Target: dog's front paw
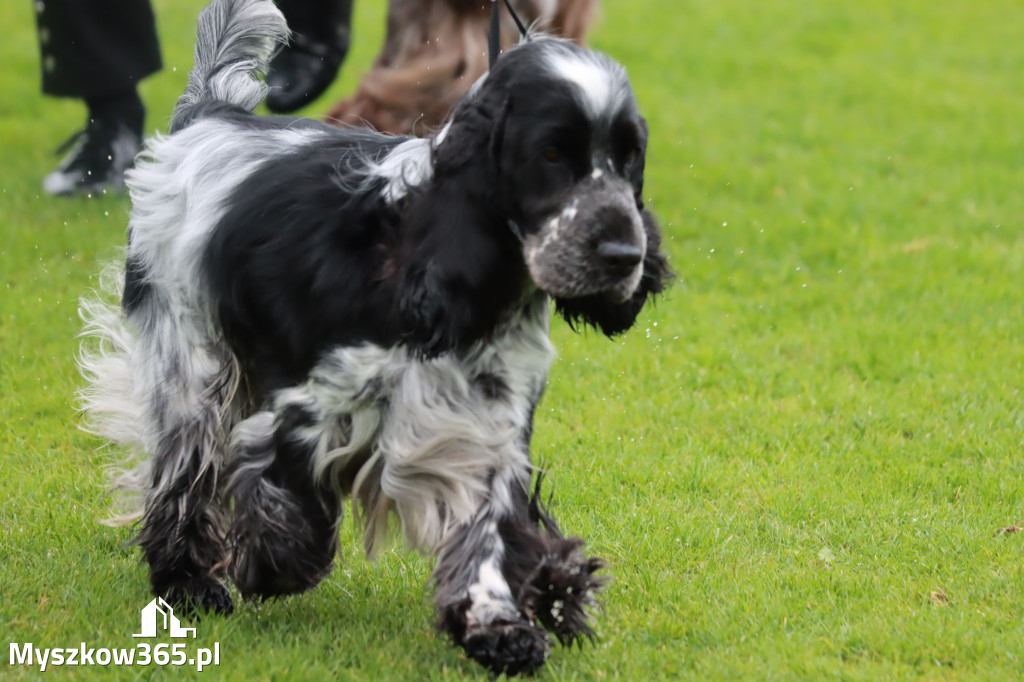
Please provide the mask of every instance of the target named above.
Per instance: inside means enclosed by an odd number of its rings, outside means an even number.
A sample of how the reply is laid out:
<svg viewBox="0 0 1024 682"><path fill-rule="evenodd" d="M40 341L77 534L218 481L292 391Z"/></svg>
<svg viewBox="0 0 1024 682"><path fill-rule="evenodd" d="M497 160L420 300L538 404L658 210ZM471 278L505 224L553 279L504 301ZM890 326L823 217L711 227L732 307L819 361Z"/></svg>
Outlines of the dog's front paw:
<svg viewBox="0 0 1024 682"><path fill-rule="evenodd" d="M325 541L323 548L312 548L281 542L266 541L245 546L236 544L235 556L231 568L231 576L245 599L264 599L303 592L315 586L330 573L333 564L334 544Z"/></svg>
<svg viewBox="0 0 1024 682"><path fill-rule="evenodd" d="M516 675L532 673L542 666L550 654L550 643L543 630L525 621L496 621L485 625L470 627L467 631L462 645L467 655L496 674Z"/></svg>
<svg viewBox="0 0 1024 682"><path fill-rule="evenodd" d="M197 618L204 612L212 612L225 615L233 613L233 601L227 588L222 581L211 576L194 577L172 582L155 590L180 616Z"/></svg>
<svg viewBox="0 0 1024 682"><path fill-rule="evenodd" d="M235 475L236 517L227 536L233 558L228 572L245 599L272 597L302 592L316 586L332 569L338 543L337 530L332 520L327 518L319 501L315 499L304 499L266 479L253 476L253 471L244 470L250 480Z"/></svg>
<svg viewBox="0 0 1024 682"><path fill-rule="evenodd" d="M598 607L597 595L609 578L594 574L605 566L605 562L599 558L587 557L580 551L581 542L574 540L565 540L557 551L546 556L535 570L529 589L525 591L527 603L523 605L543 626L554 634L561 644L569 646L581 642L582 638L593 639L594 633L591 624L591 611Z"/></svg>

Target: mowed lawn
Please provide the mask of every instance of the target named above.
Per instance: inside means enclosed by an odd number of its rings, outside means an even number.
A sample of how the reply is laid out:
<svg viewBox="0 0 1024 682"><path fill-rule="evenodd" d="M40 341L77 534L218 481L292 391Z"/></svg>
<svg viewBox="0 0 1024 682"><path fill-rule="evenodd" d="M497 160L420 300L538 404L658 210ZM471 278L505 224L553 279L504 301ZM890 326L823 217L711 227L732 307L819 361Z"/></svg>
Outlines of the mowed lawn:
<svg viewBox="0 0 1024 682"><path fill-rule="evenodd" d="M1024 521L1024 5L1019 2L720 0L605 1L591 41L627 66L650 127L647 195L662 224L678 280L626 337L613 341L553 325L559 356L537 419L534 456L548 469L555 512L566 531L582 535L615 576L606 593L595 645L555 652L539 679L849 679L1010 680L1024 676ZM132 533L97 524L106 512L103 468L114 455L80 429L75 409L77 301L124 240L126 198L54 199L40 194L40 181L56 161L51 150L85 121L80 104L41 98L31 2L0 5L0 517L0 646L29 642L39 647L133 647L141 609L151 598L138 550L124 545ZM341 679L487 679L486 673L434 634L427 580L432 562L397 548L369 564L350 523L344 523L341 561L315 592L202 620L188 648L220 646L220 665L197 676L238 680ZM143 84L149 131L162 129L190 68L197 0L156 0L166 69ZM314 116L352 88L375 54L383 30L384 0L358 1L355 50L331 92L308 110ZM53 668L56 676L189 680L194 670L168 668ZM38 673L2 659L0 678L29 680Z"/></svg>

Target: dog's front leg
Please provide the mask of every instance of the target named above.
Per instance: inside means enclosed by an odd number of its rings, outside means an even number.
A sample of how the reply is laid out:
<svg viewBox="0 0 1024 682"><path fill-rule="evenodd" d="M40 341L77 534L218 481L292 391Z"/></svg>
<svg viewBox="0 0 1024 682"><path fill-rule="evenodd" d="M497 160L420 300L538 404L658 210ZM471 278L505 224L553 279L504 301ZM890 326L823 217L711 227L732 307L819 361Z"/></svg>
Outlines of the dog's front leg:
<svg viewBox="0 0 1024 682"><path fill-rule="evenodd" d="M592 636L591 615L605 579L597 574L605 562L582 553L583 540L564 536L540 500L540 476L531 494L522 478L492 477L492 484L498 486L472 522L454 528L443 543L434 575L441 626L474 659L498 673L514 674L530 672L541 666L550 652L549 642L539 625L551 631L566 646Z"/></svg>
<svg viewBox="0 0 1024 682"><path fill-rule="evenodd" d="M316 479L313 470L313 454L321 438L326 438L331 426L324 421L331 418L318 412L313 401L306 404L285 402L274 411L259 412L236 427L232 434L228 478L228 492L234 502L234 519L228 535L233 554L231 568L232 577L244 597L265 597L300 592L315 586L330 572L338 544L339 499L328 481Z"/></svg>
<svg viewBox="0 0 1024 682"><path fill-rule="evenodd" d="M484 505L472 520L451 530L442 544L433 576L441 629L466 651L467 655L496 673L512 675L532 672L543 665L550 653L550 643L546 634L522 608L517 599L516 588L505 576L508 559L508 549L501 532L502 525L507 523L508 510L499 510L491 500Z"/></svg>
<svg viewBox="0 0 1024 682"><path fill-rule="evenodd" d="M608 578L595 574L606 565L602 559L587 556L583 551L584 541L577 537L565 537L541 500L542 475L538 475L532 494L524 501L525 494L518 490L517 513L499 527L507 549L506 574L516 589L521 609L534 617L564 645L571 645L585 638L592 640L594 633L591 623L592 612L597 606L597 596Z"/></svg>

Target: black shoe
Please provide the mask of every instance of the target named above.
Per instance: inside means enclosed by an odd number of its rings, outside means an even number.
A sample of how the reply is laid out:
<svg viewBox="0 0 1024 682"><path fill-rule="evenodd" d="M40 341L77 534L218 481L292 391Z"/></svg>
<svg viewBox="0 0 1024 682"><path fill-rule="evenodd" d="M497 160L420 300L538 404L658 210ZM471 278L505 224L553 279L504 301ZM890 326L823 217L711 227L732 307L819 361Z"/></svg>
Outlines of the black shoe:
<svg viewBox="0 0 1024 682"><path fill-rule="evenodd" d="M109 191L117 193L124 190L124 173L132 164L141 146L141 137L122 124L107 122L92 118L86 128L75 133L57 150L57 155L71 150L54 171L43 179L43 190L50 195L97 194Z"/></svg>
<svg viewBox="0 0 1024 682"><path fill-rule="evenodd" d="M311 102L324 92L334 80L347 53L347 41L340 41L334 45L311 40L298 33L293 33L289 44L280 50L272 60L265 82L270 88L266 101L267 108L274 113L290 113Z"/></svg>

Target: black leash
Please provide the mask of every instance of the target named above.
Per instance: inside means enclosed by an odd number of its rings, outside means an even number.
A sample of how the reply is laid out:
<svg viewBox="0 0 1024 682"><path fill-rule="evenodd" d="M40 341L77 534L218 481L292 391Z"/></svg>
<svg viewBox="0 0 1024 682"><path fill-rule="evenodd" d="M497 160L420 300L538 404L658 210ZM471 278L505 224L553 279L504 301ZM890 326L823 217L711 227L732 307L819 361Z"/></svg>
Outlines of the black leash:
<svg viewBox="0 0 1024 682"><path fill-rule="evenodd" d="M500 0L492 0L492 11L489 40L489 69L493 67L501 51L500 38ZM509 0L504 0L504 3L515 22L523 38L529 42L530 37L524 25L512 7ZM508 225L511 232L520 242L524 242L524 236L520 227L514 221L509 220Z"/></svg>
<svg viewBox="0 0 1024 682"><path fill-rule="evenodd" d="M492 11L489 40L489 68L493 68L500 52L500 16L499 18L500 5L498 0L491 0L492 4ZM511 5L510 0L504 0L504 3L517 26L522 36L529 41L529 36L526 28L514 10Z"/></svg>

